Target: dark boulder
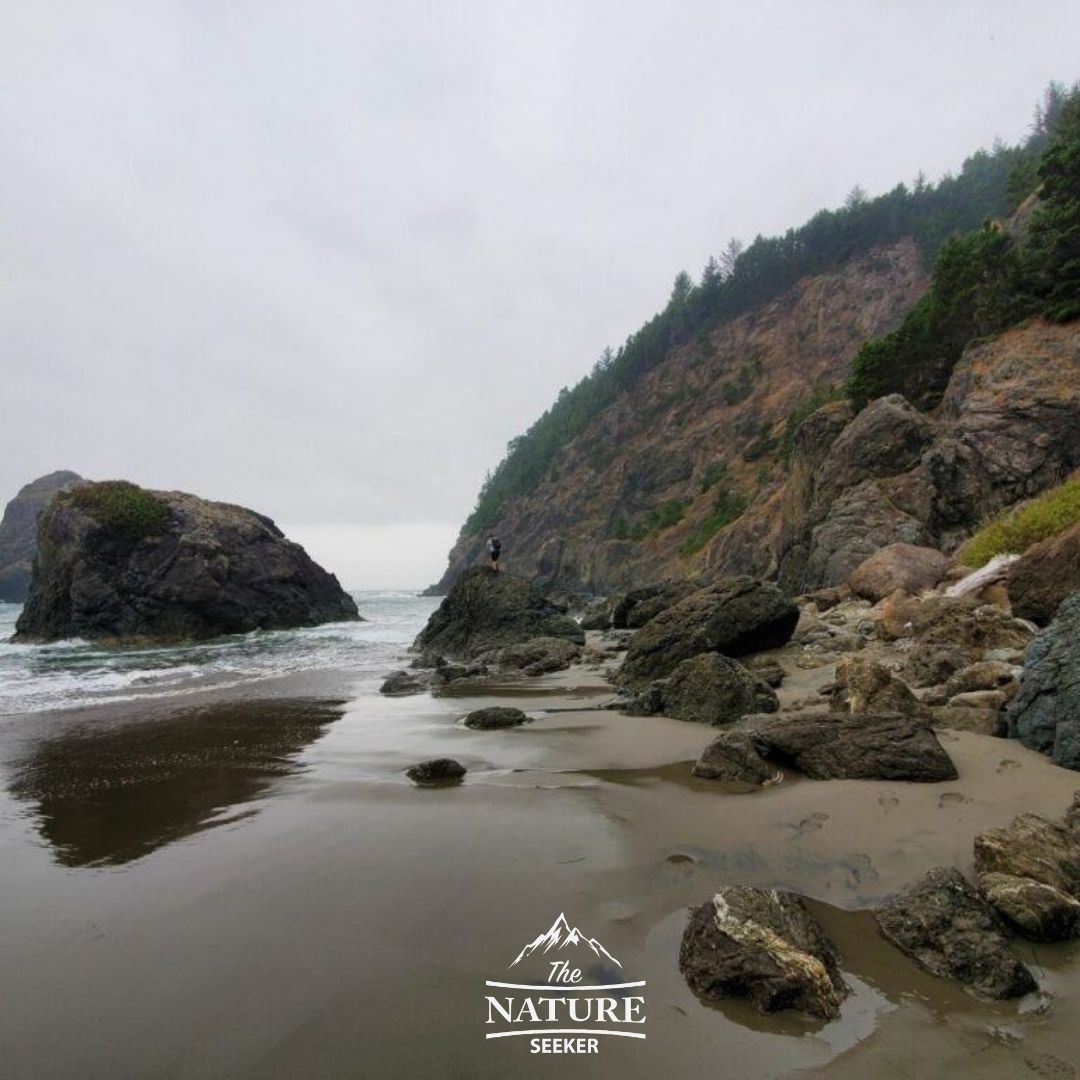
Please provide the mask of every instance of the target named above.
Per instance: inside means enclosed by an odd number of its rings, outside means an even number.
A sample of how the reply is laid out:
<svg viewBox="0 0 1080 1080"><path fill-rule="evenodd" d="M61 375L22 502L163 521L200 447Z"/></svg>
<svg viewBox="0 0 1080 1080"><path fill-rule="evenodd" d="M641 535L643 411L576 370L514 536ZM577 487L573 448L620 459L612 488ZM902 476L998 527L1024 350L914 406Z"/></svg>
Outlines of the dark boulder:
<svg viewBox="0 0 1080 1080"><path fill-rule="evenodd" d="M698 778L759 786L779 782L782 778L782 774L775 764L763 757L752 733L741 731L729 731L710 742L701 753L692 768L692 774Z"/></svg>
<svg viewBox="0 0 1080 1080"><path fill-rule="evenodd" d="M417 675L414 671L400 670L391 674L383 683L380 688L380 693L387 696L409 696L425 692L428 688L428 677Z"/></svg>
<svg viewBox="0 0 1080 1080"><path fill-rule="evenodd" d="M581 658L582 652L581 646L565 638L547 636L532 638L520 643L486 651L477 656L478 661L505 671L521 671L530 676L565 670L574 662Z"/></svg>
<svg viewBox="0 0 1080 1080"><path fill-rule="evenodd" d="M584 643L584 633L576 621L568 616L564 609L551 602L530 582L506 573L495 574L485 566L471 568L458 578L415 642L414 647L421 651L431 649L452 657L471 658L487 650L523 642L536 637L559 637L580 645Z"/></svg>
<svg viewBox="0 0 1080 1080"><path fill-rule="evenodd" d="M581 628L586 631L593 630L604 631L610 629L612 625L612 618L615 602L612 598L601 598L592 599L585 607L581 614L580 623Z"/></svg>
<svg viewBox="0 0 1080 1080"><path fill-rule="evenodd" d="M355 604L333 576L311 560L302 547L288 540L271 520L243 507L206 501L185 493L146 491L122 480L82 485L56 496L40 516L38 548L28 600L17 624L16 641L45 641L71 637L124 640L178 640L359 619Z"/></svg>
<svg viewBox="0 0 1080 1080"><path fill-rule="evenodd" d="M460 782L467 772L466 768L454 759L444 758L426 760L406 770L406 776L416 784L422 786L448 785Z"/></svg>
<svg viewBox="0 0 1080 1080"><path fill-rule="evenodd" d="M1080 769L1080 593L1072 593L1061 605L1054 619L1029 647L1024 660L1019 690L1008 706L1009 734L1031 749L1050 754L1056 764L1073 769Z"/></svg>
<svg viewBox="0 0 1080 1080"><path fill-rule="evenodd" d="M679 970L695 994L706 1000L747 999L765 1014L791 1008L827 1020L839 1016L841 1003L850 991L840 975L836 950L827 936L796 894L741 885L722 886L713 898L691 911L679 950Z"/></svg>
<svg viewBox="0 0 1080 1080"><path fill-rule="evenodd" d="M1013 614L1042 625L1051 621L1062 601L1071 593L1080 590L1080 524L1076 524L1051 538L1031 546L1009 569L1007 588Z"/></svg>
<svg viewBox="0 0 1080 1080"><path fill-rule="evenodd" d="M697 590L697 584L683 579L656 583L628 591L612 607L611 627L617 629L637 629L643 626L653 617Z"/></svg>
<svg viewBox="0 0 1080 1080"><path fill-rule="evenodd" d="M37 543L37 527L39 514L58 492L69 490L83 479L78 474L68 471L58 471L39 478L24 486L7 505L0 526L0 601L22 603L27 598Z"/></svg>
<svg viewBox="0 0 1080 1080"><path fill-rule="evenodd" d="M708 652L718 652L730 657L738 657L782 646L791 638L799 619L798 607L774 585L747 577L723 578L693 593L651 619L633 638L618 677L622 685L635 686L669 675L683 660Z"/></svg>
<svg viewBox="0 0 1080 1080"><path fill-rule="evenodd" d="M646 714L662 714L671 718L714 725L731 723L750 713L776 712L779 707L778 700L772 689L736 661L716 653L703 653L679 664L668 678L655 681L639 695L627 711Z"/></svg>
<svg viewBox="0 0 1080 1080"><path fill-rule="evenodd" d="M992 907L955 868L938 867L930 871L874 914L885 938L934 975L958 981L983 997L998 999L1019 997L1037 988L1029 969L1010 952L1004 925Z"/></svg>
<svg viewBox="0 0 1080 1080"><path fill-rule="evenodd" d="M495 706L475 710L466 715L463 721L465 727L480 730L486 730L499 729L518 726L528 721L528 716L521 710L516 708Z"/></svg>

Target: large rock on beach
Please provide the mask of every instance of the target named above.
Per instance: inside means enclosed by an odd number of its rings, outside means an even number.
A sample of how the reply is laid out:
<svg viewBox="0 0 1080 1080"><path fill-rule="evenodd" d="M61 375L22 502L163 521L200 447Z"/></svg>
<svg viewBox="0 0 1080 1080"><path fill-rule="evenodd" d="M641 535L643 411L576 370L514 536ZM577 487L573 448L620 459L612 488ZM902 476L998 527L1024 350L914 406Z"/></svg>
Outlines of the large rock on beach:
<svg viewBox="0 0 1080 1080"><path fill-rule="evenodd" d="M959 982L981 996L994 999L1015 998L1036 989L1035 980L1025 965L1017 959L1009 948L1004 925L994 909L956 869L940 867L931 870L875 914L878 925L885 937L932 974Z"/></svg>
<svg viewBox="0 0 1080 1080"><path fill-rule="evenodd" d="M750 713L776 712L780 706L775 692L738 662L717 653L703 653L679 664L667 679L656 680L636 698L628 711L647 714L662 714L671 718L713 725L721 725L733 722Z"/></svg>
<svg viewBox="0 0 1080 1080"><path fill-rule="evenodd" d="M419 786L442 786L460 783L467 771L466 767L454 759L446 758L425 760L406 770L406 776Z"/></svg>
<svg viewBox="0 0 1080 1080"><path fill-rule="evenodd" d="M827 1020L836 1018L849 991L840 974L835 947L796 894L741 885L722 886L713 898L691 911L679 950L679 968L691 989L700 997L714 1002L734 997L748 999L764 1013L793 1009Z"/></svg>
<svg viewBox="0 0 1080 1080"><path fill-rule="evenodd" d="M956 768L927 722L909 715L835 713L805 710L773 716L747 716L737 730L723 733L700 755L698 775L707 775L709 765L723 758L737 763L746 757L741 745L744 736L749 737L758 756L777 765L790 765L812 779L873 779L936 782L957 779ZM730 765L724 778L756 783L762 770L751 758L746 772L738 775ZM733 739L737 745L730 753L724 743Z"/></svg>
<svg viewBox="0 0 1080 1080"><path fill-rule="evenodd" d="M855 595L876 602L901 589L913 594L932 587L940 581L949 564L949 558L936 549L895 542L879 550L862 562L851 574L848 582Z"/></svg>
<svg viewBox="0 0 1080 1080"><path fill-rule="evenodd" d="M1049 754L1056 764L1073 769L1080 769L1080 592L1072 594L1061 604L1055 617L1030 646L1025 656L1019 690L1008 706L1009 733L1029 748Z"/></svg>
<svg viewBox="0 0 1080 1080"><path fill-rule="evenodd" d="M652 584L631 590L622 595L613 606L610 625L616 629L638 629L658 614L697 590L697 585L684 579L676 579Z"/></svg>
<svg viewBox="0 0 1080 1080"><path fill-rule="evenodd" d="M580 645L584 645L584 632L575 620L567 615L565 609L548 600L535 585L521 578L505 573L495 574L485 566L469 569L456 580L445 598L416 639L414 647L421 651L433 650L450 657L471 658L491 649L521 643L537 637L557 637Z"/></svg>
<svg viewBox="0 0 1080 1080"><path fill-rule="evenodd" d="M908 686L882 664L861 656L848 656L839 661L836 667L836 680L830 698L832 709L837 712L866 713L899 713L911 716L926 716L927 712Z"/></svg>
<svg viewBox="0 0 1080 1080"><path fill-rule="evenodd" d="M1032 546L1009 569L1007 588L1013 613L1043 626L1051 621L1062 601L1071 593L1080 590L1080 524L1071 526L1055 536Z"/></svg>
<svg viewBox="0 0 1080 1080"><path fill-rule="evenodd" d="M513 707L493 706L474 710L467 714L463 720L464 726L477 730L494 730L519 726L527 722L528 716L521 710Z"/></svg>
<svg viewBox="0 0 1080 1080"><path fill-rule="evenodd" d="M16 641L44 641L74 637L102 640L182 640L258 630L279 629L359 619L355 603L333 576L315 563L299 545L288 540L270 519L240 506L207 501L182 492L145 490L123 481L84 484L55 497L40 516L37 554L28 598L17 624Z"/></svg>
<svg viewBox="0 0 1080 1080"><path fill-rule="evenodd" d="M774 585L748 577L723 578L692 594L653 617L633 638L618 677L622 685L637 686L668 675L683 661L703 653L716 652L729 657L738 657L782 646L791 638L799 619L798 607Z"/></svg>
<svg viewBox="0 0 1080 1080"><path fill-rule="evenodd" d="M547 636L532 638L520 643L485 651L476 657L478 661L505 671L519 671L532 676L565 670L583 654L581 646L566 638Z"/></svg>
<svg viewBox="0 0 1080 1080"><path fill-rule="evenodd" d="M23 603L28 594L33 562L37 546L37 528L39 515L57 493L69 490L83 479L72 471L61 470L36 479L23 487L7 505L0 526L0 601Z"/></svg>

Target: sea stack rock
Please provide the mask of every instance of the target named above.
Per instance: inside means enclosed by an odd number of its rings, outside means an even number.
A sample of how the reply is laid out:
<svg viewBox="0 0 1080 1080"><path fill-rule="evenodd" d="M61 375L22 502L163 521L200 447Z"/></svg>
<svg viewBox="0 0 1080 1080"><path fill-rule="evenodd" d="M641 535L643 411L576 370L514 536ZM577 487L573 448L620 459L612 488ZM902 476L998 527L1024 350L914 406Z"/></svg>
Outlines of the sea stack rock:
<svg viewBox="0 0 1080 1080"><path fill-rule="evenodd" d="M25 485L7 505L0 526L0 601L19 603L25 601L28 593L32 565L36 549L37 523L39 514L58 492L68 490L83 479L77 473L61 470L41 477Z"/></svg>
<svg viewBox="0 0 1080 1080"><path fill-rule="evenodd" d="M356 606L334 577L311 560L302 547L288 540L270 519L242 507L208 501L180 492L148 491L122 480L83 484L54 498L39 518L37 552L27 601L16 626L16 641L47 641L70 637L124 640L184 640L263 629L279 629L358 619Z"/></svg>
<svg viewBox="0 0 1080 1080"><path fill-rule="evenodd" d="M448 656L467 659L491 649L524 642L537 637L562 638L579 645L584 644L584 633L576 621L567 615L565 610L548 599L532 584L524 579L505 573L496 574L486 567L474 567L460 576L415 642L414 647L420 651L429 650Z"/></svg>

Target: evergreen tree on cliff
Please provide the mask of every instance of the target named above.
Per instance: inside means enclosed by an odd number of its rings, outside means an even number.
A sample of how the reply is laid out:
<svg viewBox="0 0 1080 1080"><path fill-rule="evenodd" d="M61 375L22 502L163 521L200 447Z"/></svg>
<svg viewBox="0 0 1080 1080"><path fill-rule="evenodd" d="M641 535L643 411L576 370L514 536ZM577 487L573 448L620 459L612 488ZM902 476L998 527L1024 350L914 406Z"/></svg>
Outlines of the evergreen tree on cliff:
<svg viewBox="0 0 1080 1080"><path fill-rule="evenodd" d="M1061 322L1080 317L1080 94L1073 92L1062 106L1055 133L1040 163L1039 177L1042 182L1041 196L1042 204L1032 220L1032 245L1039 264L1039 289L1045 314L1050 318Z"/></svg>

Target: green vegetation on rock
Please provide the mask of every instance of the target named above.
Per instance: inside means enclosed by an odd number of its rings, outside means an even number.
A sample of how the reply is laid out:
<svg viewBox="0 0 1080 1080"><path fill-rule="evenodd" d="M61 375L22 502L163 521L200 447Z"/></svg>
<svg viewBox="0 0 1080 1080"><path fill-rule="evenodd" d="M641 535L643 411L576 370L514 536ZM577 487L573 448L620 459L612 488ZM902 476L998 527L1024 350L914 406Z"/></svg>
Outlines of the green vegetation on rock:
<svg viewBox="0 0 1080 1080"><path fill-rule="evenodd" d="M957 558L963 565L975 568L981 567L997 554L1021 554L1033 544L1052 537L1080 521L1080 478L1073 478L1019 507L1001 514L989 521L964 544L957 553Z"/></svg>
<svg viewBox="0 0 1080 1080"><path fill-rule="evenodd" d="M1067 92L1052 85L1041 113L1043 126L1029 144L1044 150L1033 169L1030 151L1012 177L1014 191L1023 176L1041 185L1028 236L1015 236L991 220L969 234L946 240L935 260L931 287L894 332L864 344L854 359L847 391L857 409L876 398L897 391L922 410L938 404L964 348L975 340L998 333L1034 314L1062 322L1080 316L1080 85Z"/></svg>
<svg viewBox="0 0 1080 1080"><path fill-rule="evenodd" d="M723 528L741 516L747 505L747 499L738 492L731 490L721 490L714 499L713 506L708 515L692 528L684 540L680 548L681 553L685 555L693 554L700 550Z"/></svg>
<svg viewBox="0 0 1080 1080"><path fill-rule="evenodd" d="M997 145L990 151L979 150L965 161L958 175L946 175L934 185L920 176L911 187L901 183L887 193L871 199L857 186L840 209L822 209L803 225L776 237L757 236L746 248L731 242L719 260L711 257L697 282L684 272L678 275L666 305L616 350L606 349L589 374L572 389L563 388L552 406L524 433L509 442L505 457L487 477L463 532L474 535L496 524L509 501L531 493L551 474L551 466L559 452L624 392L681 347L693 351L698 360L708 352L711 332L723 323L781 295L804 277L829 271L874 248L910 237L916 240L925 259L932 260L950 237L970 231L988 218L1001 217L1031 191L1037 161L1061 109L1057 104L1041 110L1042 124L1022 146ZM721 395L733 403L754 389L752 367L721 387ZM594 450L595 467L602 467L607 456Z"/></svg>
<svg viewBox="0 0 1080 1080"><path fill-rule="evenodd" d="M77 488L66 497L105 527L117 532L134 541L162 534L169 519L168 506L154 494L128 481L115 480L87 484Z"/></svg>

